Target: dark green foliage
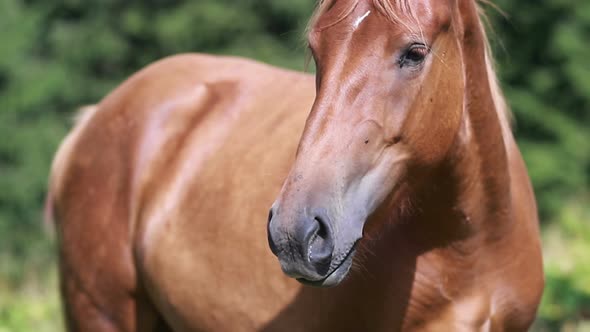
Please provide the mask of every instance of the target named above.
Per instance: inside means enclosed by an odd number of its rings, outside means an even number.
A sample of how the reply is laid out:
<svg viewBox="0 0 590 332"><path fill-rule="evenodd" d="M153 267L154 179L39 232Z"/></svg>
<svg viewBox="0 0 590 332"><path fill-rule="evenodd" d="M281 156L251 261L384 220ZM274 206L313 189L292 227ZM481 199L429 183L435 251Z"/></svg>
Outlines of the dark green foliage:
<svg viewBox="0 0 590 332"><path fill-rule="evenodd" d="M570 0L536 1L517 1L503 0L495 2L509 15L506 20L499 15L493 15L492 24L497 36L496 51L499 71L506 95L516 117L515 132L532 176L543 221L549 221L559 213L560 207L568 201L588 190L590 183L590 61L590 2Z"/></svg>
<svg viewBox="0 0 590 332"><path fill-rule="evenodd" d="M41 215L50 161L61 139L66 134L77 107L96 102L128 76L149 63L168 55L184 52L200 52L240 55L295 69L303 69L305 48L302 30L313 9L316 0L174 0L120 1L110 0L0 0L0 292L6 287L21 287L35 275L42 275L55 262L51 244L42 231ZM516 119L515 131L533 180L546 233L552 245L548 246L548 289L541 314L550 329L560 327L563 321L588 318L590 290L584 283L590 270L583 268L564 269L556 252L563 253L574 266L590 261L590 241L590 226L580 220L589 216L590 154L590 2L577 0L518 1L498 0L497 4L509 15L506 19L493 9L487 8L493 29L492 40L496 53L500 78ZM22 313L4 312L0 300L0 331L5 317L23 317ZM559 243L572 244L570 250L560 251Z"/></svg>
<svg viewBox="0 0 590 332"><path fill-rule="evenodd" d="M131 74L149 63L168 55L184 52L203 52L242 55L289 67L302 68L304 50L301 35L301 28L313 9L313 1L167 1L29 1L5 0L0 3L0 98L1 105L0 128L0 227L2 234L13 234L0 242L1 252L11 252L10 257L26 257L32 242L44 241L40 231L41 208L45 192L48 170L54 151L71 124L70 120L80 106L97 102L110 90Z"/></svg>

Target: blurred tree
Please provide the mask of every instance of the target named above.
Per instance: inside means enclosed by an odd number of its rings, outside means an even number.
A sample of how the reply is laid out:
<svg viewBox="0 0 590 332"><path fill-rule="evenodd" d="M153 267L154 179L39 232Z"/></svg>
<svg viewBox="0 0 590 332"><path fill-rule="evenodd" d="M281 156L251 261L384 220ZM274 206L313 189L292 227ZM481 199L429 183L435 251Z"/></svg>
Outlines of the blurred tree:
<svg viewBox="0 0 590 332"><path fill-rule="evenodd" d="M301 28L313 9L313 0L302 0L285 2L267 1L119 1L111 0L76 1L3 0L0 5L0 91L2 111L0 117L0 174L0 234L11 234L0 242L1 253L10 253L0 259L28 257L26 253L36 248L35 243L43 246L40 228L41 211L50 161L59 141L66 133L75 110L82 105L95 103L129 75L151 62L168 55L183 52L205 52L241 55L292 68L303 68L303 45L300 38ZM20 269L17 264L7 264L1 270L16 280L20 279Z"/></svg>
<svg viewBox="0 0 590 332"><path fill-rule="evenodd" d="M565 203L588 191L590 184L590 61L590 2L570 0L555 0L542 2L499 0L495 2L510 16L504 18L500 15L492 15L492 25L497 37L497 58L500 75L505 92L516 118L515 131L533 180L542 221L550 221Z"/></svg>

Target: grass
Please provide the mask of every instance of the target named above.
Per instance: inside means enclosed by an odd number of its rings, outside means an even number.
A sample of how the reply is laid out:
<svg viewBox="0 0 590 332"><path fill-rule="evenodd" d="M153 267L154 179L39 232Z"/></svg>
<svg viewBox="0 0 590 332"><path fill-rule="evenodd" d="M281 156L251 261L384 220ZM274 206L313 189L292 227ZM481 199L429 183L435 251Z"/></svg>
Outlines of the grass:
<svg viewBox="0 0 590 332"><path fill-rule="evenodd" d="M21 283L16 287L3 283L0 287L0 332L51 332L64 331L61 308L59 300L57 282L57 273L56 268L50 268L44 275L35 277Z"/></svg>

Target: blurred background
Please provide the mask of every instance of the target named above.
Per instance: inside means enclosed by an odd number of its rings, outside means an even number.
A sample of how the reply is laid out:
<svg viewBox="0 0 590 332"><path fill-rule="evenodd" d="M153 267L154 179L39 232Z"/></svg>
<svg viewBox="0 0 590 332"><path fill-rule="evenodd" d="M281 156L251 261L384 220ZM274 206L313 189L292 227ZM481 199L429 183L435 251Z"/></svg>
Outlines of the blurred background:
<svg viewBox="0 0 590 332"><path fill-rule="evenodd" d="M287 68L303 69L305 52L302 32L317 0L146 0L142 1L90 0L0 0L0 331L63 331L57 288L55 242L42 225L42 208L50 162L60 141L69 130L76 108L97 101L132 73L153 61L172 54L193 51L246 56ZM515 117L514 130L534 184L542 223L546 278L546 289L534 331L590 331L590 1L570 0L494 0L500 10L485 5L500 78Z"/></svg>

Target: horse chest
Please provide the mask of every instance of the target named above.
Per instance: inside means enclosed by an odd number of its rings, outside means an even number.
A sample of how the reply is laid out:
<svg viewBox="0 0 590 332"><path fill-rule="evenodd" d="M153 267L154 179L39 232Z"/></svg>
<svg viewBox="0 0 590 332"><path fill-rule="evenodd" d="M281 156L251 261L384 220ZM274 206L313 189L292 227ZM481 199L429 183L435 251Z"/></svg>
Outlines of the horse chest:
<svg viewBox="0 0 590 332"><path fill-rule="evenodd" d="M207 330L212 331L416 331L466 330L473 331L485 321L485 299L481 297L466 298L460 303L454 302L445 297L446 293L421 275L398 273L394 283L389 280L357 274L338 287L326 289L303 287L295 281L284 277L280 271L269 272L276 266L264 247L239 257L220 249L215 252L220 260L211 260L209 249L199 247L207 235L203 234L195 239L185 240L181 234L174 234L174 228L169 228L166 236L157 239L158 247L146 263L159 307L174 324L177 331ZM249 239L225 238L229 241L248 243ZM169 252L179 252L172 260ZM191 249L183 248L183 243L191 245ZM255 265L260 269L247 269ZM260 275L259 270L267 270Z"/></svg>
<svg viewBox="0 0 590 332"><path fill-rule="evenodd" d="M435 306L436 300L426 306L418 300L411 301L407 311L402 330L407 331L490 331L491 325L490 303L488 295L476 293L478 294L467 295L454 300L450 300L446 299Z"/></svg>

